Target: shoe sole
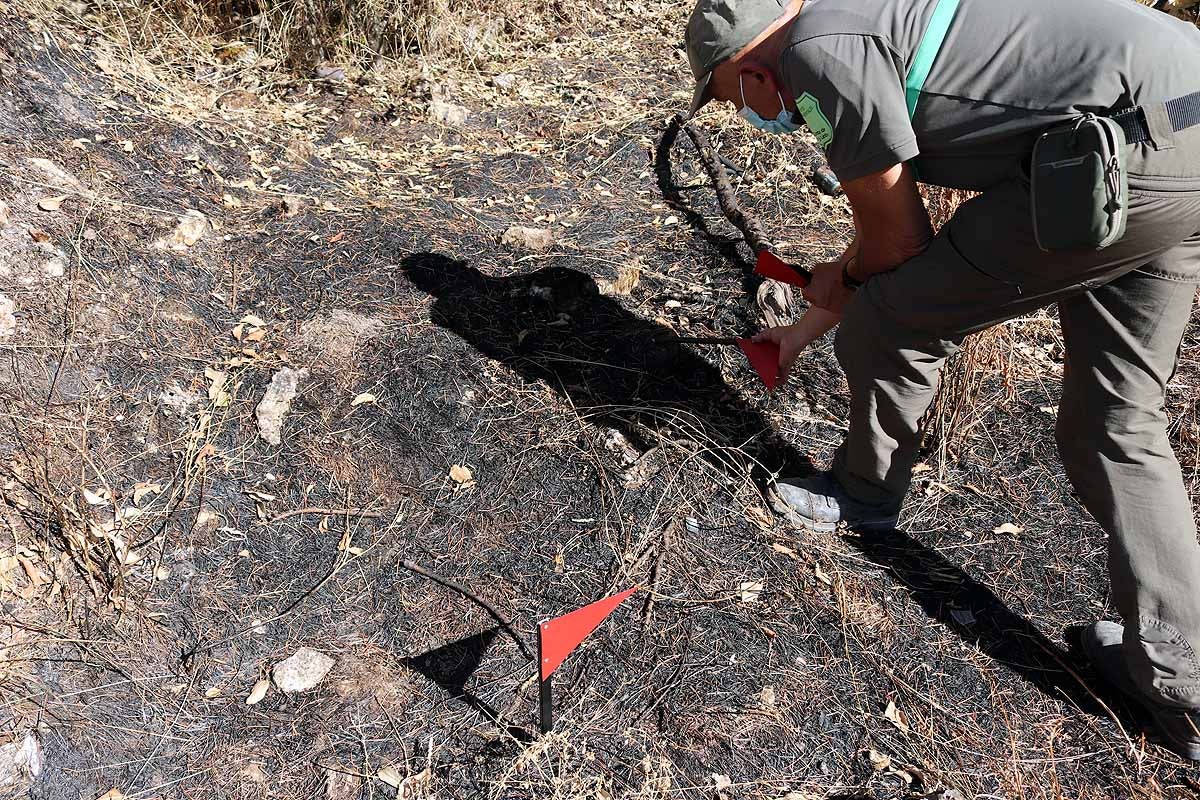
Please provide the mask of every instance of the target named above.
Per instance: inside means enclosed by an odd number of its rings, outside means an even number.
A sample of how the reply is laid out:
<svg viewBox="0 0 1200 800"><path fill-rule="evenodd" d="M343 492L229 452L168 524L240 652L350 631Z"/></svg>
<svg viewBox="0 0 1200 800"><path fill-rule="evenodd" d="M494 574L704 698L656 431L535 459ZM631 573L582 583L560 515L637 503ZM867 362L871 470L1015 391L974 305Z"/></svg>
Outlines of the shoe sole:
<svg viewBox="0 0 1200 800"><path fill-rule="evenodd" d="M1158 721L1157 714L1147 701L1143 701L1134 684L1122 676L1112 676L1101 666L1105 660L1102 651L1103 645L1089 637L1085 631L1081 643L1085 654L1095 670L1105 682L1119 690L1123 697L1134 703L1148 715L1155 731L1164 745L1181 756L1192 761L1200 761L1200 743L1180 739L1174 735L1172 731Z"/></svg>

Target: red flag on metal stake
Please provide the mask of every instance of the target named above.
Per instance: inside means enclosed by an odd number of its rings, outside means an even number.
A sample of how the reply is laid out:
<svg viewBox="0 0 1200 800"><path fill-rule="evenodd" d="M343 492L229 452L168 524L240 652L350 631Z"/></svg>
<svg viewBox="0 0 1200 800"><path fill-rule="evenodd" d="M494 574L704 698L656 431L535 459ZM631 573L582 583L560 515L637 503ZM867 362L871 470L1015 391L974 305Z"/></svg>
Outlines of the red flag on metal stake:
<svg viewBox="0 0 1200 800"><path fill-rule="evenodd" d="M636 586L621 593L595 602L560 617L541 622L539 626L539 636L542 642L542 649L540 669L543 680L549 677L565 659L618 605L638 588Z"/></svg>
<svg viewBox="0 0 1200 800"><path fill-rule="evenodd" d="M592 603L558 618L542 621L538 627L538 641L540 680L540 728L543 733L550 732L553 724L551 685L551 676L566 658L624 600L640 587L635 586L621 593Z"/></svg>
<svg viewBox="0 0 1200 800"><path fill-rule="evenodd" d="M769 341L765 342L756 342L746 338L738 338L737 343L762 381L769 391L773 391L778 383L780 350L778 344Z"/></svg>
<svg viewBox="0 0 1200 800"><path fill-rule="evenodd" d="M811 273L804 269L787 263L783 261L768 250L759 250L754 272L760 276L801 287L807 287L811 281Z"/></svg>

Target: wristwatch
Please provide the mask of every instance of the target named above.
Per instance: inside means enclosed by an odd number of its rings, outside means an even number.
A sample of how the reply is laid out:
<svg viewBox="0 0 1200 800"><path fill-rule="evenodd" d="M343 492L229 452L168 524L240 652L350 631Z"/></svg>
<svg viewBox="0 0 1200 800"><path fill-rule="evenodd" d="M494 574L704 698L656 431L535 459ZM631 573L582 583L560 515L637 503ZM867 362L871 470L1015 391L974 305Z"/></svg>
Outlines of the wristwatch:
<svg viewBox="0 0 1200 800"><path fill-rule="evenodd" d="M854 278L849 272L849 267L851 263L855 262L857 258L857 254L844 261L841 274L843 286L848 289L855 290L863 285L863 282Z"/></svg>

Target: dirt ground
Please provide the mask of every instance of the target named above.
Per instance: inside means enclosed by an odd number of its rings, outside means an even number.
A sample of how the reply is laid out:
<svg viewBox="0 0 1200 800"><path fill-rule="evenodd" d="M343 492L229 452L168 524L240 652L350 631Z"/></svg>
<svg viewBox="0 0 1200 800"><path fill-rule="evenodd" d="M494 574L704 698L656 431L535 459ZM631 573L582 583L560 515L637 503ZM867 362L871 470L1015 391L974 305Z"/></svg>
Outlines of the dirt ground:
<svg viewBox="0 0 1200 800"><path fill-rule="evenodd" d="M825 798L1181 798L1197 796L1197 772L1138 733L1139 716L1101 685L1070 641L1077 626L1113 614L1104 569L1105 537L1072 496L1052 443L1063 350L1052 311L1008 323L980 357L980 401L954 424L974 427L956 448L931 448L898 532L820 535L790 529L773 516L759 490L767 476L800 474L826 463L841 434L848 397L828 340L813 347L793 384L770 396L734 351L666 344L670 335L745 335L758 327L749 251L723 217L685 139L669 153L657 146L668 119L690 96L679 40L686 4L616 2L532 52L491 65L289 79L237 59L198 66L145 59L79 16L0 1L0 632L0 762L32 747L38 763L0 780L0 796L44 798L700 798L794 800ZM738 193L795 262L829 258L847 241L848 206L811 186L805 145L753 136L736 118L712 114L706 121L722 153L742 168ZM533 664L479 606L399 564L406 558L473 588L531 641L536 623L635 584L642 587L558 672L556 732L538 736ZM1193 488L1200 477L1198 326L1191 328L1171 396L1172 433ZM261 681L302 646L331 655L335 665L314 689L287 694ZM296 370L297 392L274 445L261 435L256 408L282 369ZM512 224L550 229L555 242L541 251L501 241Z"/></svg>

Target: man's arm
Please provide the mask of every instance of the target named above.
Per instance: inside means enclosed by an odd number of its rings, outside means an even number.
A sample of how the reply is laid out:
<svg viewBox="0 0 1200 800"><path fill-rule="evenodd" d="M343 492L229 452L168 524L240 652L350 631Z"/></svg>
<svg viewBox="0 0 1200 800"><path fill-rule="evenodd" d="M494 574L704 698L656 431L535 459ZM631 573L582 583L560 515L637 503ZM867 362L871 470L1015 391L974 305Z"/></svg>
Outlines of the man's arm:
<svg viewBox="0 0 1200 800"><path fill-rule="evenodd" d="M924 251L932 237L932 226L909 165L905 163L846 183L844 187L853 211L859 247L856 261L848 268L852 277L862 280L868 276L893 269Z"/></svg>
<svg viewBox="0 0 1200 800"><path fill-rule="evenodd" d="M802 292L806 299L815 306L839 312L852 294L842 283L842 270L845 265L850 277L861 282L872 275L894 269L910 258L923 252L932 237L932 227L909 166L905 163L847 182L844 187L852 208L856 229L855 241L839 261L815 265L812 284Z"/></svg>
<svg viewBox="0 0 1200 800"><path fill-rule="evenodd" d="M861 282L871 275L897 268L906 260L923 252L932 237L932 227L908 164L898 164L890 168L849 182L844 185L854 213L856 237L837 261L815 265L813 272L813 282L802 292L812 305L797 324L761 331L754 341L774 341L780 345L780 365L783 378L787 378L798 356L810 343L840 323L842 309L853 292L843 285L842 271L847 265L851 277Z"/></svg>

